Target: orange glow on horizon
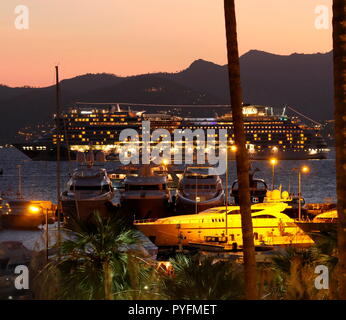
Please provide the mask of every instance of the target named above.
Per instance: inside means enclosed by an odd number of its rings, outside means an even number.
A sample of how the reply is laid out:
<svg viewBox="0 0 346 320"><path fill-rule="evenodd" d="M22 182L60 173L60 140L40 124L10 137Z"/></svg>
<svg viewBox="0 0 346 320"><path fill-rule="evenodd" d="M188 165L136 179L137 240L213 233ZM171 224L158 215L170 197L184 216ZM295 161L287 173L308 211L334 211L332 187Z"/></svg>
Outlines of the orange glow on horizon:
<svg viewBox="0 0 346 320"><path fill-rule="evenodd" d="M0 55L0 83L11 86L46 86L54 84L54 66L59 63L61 72L61 80L88 73L112 73L123 76L155 72L177 72L188 67L193 61L200 58L222 65L226 64L226 51L224 22L223 1L201 0L176 0L172 1L152 0L105 0L98 2L91 0L52 0L48 2L41 0L24 0L20 3L29 7L30 19L29 30L17 30L14 26L16 2L2 0L0 14L2 47ZM331 20L331 0L321 0L317 3L312 1L290 0L265 0L260 2L255 0L242 0L236 2L239 44L240 55L254 49L279 54L328 52L332 49L331 25L328 30L317 30L314 25L317 15L314 11L317 5L326 5L329 9Z"/></svg>

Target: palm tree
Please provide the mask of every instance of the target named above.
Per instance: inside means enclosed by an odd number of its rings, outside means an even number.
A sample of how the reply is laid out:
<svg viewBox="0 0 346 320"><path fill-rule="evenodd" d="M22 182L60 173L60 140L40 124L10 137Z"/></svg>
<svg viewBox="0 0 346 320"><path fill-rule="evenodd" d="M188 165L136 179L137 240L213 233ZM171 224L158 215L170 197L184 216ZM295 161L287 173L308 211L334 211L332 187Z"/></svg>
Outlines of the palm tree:
<svg viewBox="0 0 346 320"><path fill-rule="evenodd" d="M334 101L335 109L334 113L335 121L336 159L337 200L338 220L338 255L339 295L341 299L346 299L346 152L346 137L345 133L346 123L346 35L346 4L345 0L333 0L333 45L334 79Z"/></svg>
<svg viewBox="0 0 346 320"><path fill-rule="evenodd" d="M47 281L54 279L57 285L56 294L56 298L69 299L103 299L110 300L114 298L116 293L127 291L131 289L131 270L136 266L143 265L138 261L134 262L135 257L129 251L129 247L138 242L138 236L134 229L129 229L126 221L118 216L107 218L102 218L97 212L90 221L75 221L71 228L69 239L65 240L61 243L61 255L60 260L52 261L47 267L43 273ZM139 277L139 271L135 275Z"/></svg>
<svg viewBox="0 0 346 320"><path fill-rule="evenodd" d="M235 143L237 147L236 155L237 173L239 188L240 210L241 214L244 260L244 266L246 289L246 299L257 299L256 280L256 267L251 208L249 186L249 161L246 146L246 139L244 127L242 108L242 93L240 77L240 71L238 47L237 36L235 7L234 0L224 0L225 21L227 42L228 62L228 67L230 86L230 94L232 109Z"/></svg>
<svg viewBox="0 0 346 320"><path fill-rule="evenodd" d="M321 239L314 246L307 248L288 247L276 252L271 259L271 261L264 269L270 274L271 278L267 287L267 294L270 298L287 299L326 299L335 297L335 289L334 272L335 260L333 246L333 239L328 235ZM315 268L318 265L324 265L328 267L330 271L329 276L329 290L318 290L314 285L314 281L316 277Z"/></svg>
<svg viewBox="0 0 346 320"><path fill-rule="evenodd" d="M243 271L240 265L227 261L223 261L215 262L213 257L191 257L181 254L170 260L173 270L173 275L162 275L162 281L161 288L163 296L169 299L178 300L209 300L240 299L244 298L243 279L242 275Z"/></svg>

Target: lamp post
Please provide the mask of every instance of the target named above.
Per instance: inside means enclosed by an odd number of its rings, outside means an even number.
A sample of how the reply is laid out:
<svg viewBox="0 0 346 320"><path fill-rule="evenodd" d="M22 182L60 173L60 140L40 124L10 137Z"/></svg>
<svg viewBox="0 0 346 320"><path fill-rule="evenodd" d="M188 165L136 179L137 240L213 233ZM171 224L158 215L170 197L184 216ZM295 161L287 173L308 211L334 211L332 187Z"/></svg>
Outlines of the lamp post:
<svg viewBox="0 0 346 320"><path fill-rule="evenodd" d="M272 166L272 190L274 190L274 186L275 172L275 165L277 164L277 160L276 158L272 158L271 157L270 162Z"/></svg>
<svg viewBox="0 0 346 320"><path fill-rule="evenodd" d="M291 170L297 170L298 172L298 216L299 222L302 218L301 213L301 200L302 202L301 193L301 173L308 173L310 170L308 166L303 166L300 168L294 168Z"/></svg>
<svg viewBox="0 0 346 320"><path fill-rule="evenodd" d="M46 208L46 210L41 206L32 205L29 207L29 211L34 214L38 214L40 211L43 212L45 211L45 222L46 227L45 232L45 248L46 264L48 261L48 248L49 244L48 231L48 208Z"/></svg>

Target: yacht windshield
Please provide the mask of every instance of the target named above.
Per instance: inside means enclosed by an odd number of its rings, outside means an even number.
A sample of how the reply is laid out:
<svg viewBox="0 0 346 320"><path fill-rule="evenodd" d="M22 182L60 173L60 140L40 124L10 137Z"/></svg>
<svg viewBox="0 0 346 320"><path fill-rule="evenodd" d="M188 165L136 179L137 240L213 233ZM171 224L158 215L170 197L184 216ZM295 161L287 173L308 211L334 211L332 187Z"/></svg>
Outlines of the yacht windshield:
<svg viewBox="0 0 346 320"><path fill-rule="evenodd" d="M166 189L166 185L126 185L125 188L125 190L133 191L140 190L164 190Z"/></svg>
<svg viewBox="0 0 346 320"><path fill-rule="evenodd" d="M97 186L71 186L70 189L72 191L104 191L106 192L111 190L109 189L111 189L109 185L102 185Z"/></svg>

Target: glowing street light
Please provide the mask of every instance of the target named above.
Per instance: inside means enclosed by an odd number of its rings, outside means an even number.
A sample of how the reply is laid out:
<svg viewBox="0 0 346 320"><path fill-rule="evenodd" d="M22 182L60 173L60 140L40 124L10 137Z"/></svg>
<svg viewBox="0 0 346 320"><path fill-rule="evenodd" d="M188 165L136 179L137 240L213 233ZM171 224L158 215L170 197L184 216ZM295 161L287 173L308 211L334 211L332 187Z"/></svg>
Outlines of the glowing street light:
<svg viewBox="0 0 346 320"><path fill-rule="evenodd" d="M310 170L311 169L307 166L305 165L300 168L295 168L291 169L294 171L298 171L298 219L301 220L301 204L302 200L301 193L301 174L304 173L308 173Z"/></svg>
<svg viewBox="0 0 346 320"><path fill-rule="evenodd" d="M298 217L300 221L301 219L301 186L301 173L308 173L310 170L308 166L304 166L299 169L301 170L298 170Z"/></svg>
<svg viewBox="0 0 346 320"><path fill-rule="evenodd" d="M49 244L48 233L48 208L46 208L45 219L45 223L46 227L45 232L45 236L46 262L48 262L48 248ZM30 205L28 209L29 209L29 212L33 214L37 214L44 211L43 207L42 206Z"/></svg>
<svg viewBox="0 0 346 320"><path fill-rule="evenodd" d="M29 207L29 212L35 214L39 213L41 210L41 208L37 206L32 205L30 206Z"/></svg>
<svg viewBox="0 0 346 320"><path fill-rule="evenodd" d="M301 172L306 173L308 173L310 170L311 169L307 166L303 166L301 169Z"/></svg>
<svg viewBox="0 0 346 320"><path fill-rule="evenodd" d="M271 157L270 162L272 166L272 190L274 190L274 186L275 172L275 164L276 166L278 162L276 158L272 158Z"/></svg>

